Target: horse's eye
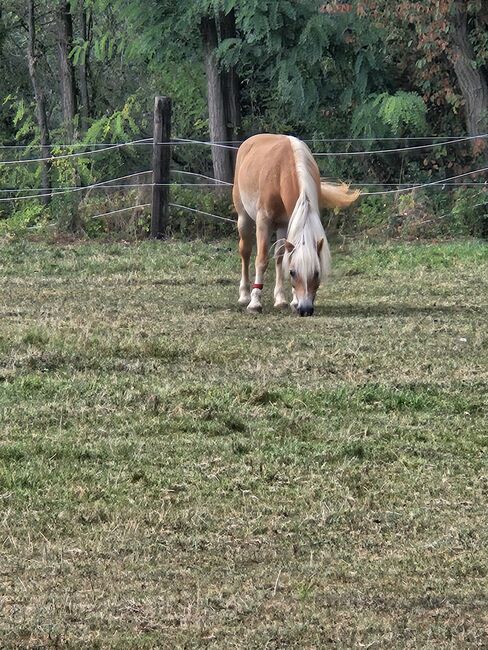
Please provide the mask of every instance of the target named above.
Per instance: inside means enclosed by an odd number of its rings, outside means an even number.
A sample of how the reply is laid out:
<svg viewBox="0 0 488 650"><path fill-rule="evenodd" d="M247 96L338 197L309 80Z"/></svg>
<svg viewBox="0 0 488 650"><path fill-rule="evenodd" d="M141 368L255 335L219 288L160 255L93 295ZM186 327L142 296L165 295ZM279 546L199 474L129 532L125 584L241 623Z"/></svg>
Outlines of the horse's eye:
<svg viewBox="0 0 488 650"><path fill-rule="evenodd" d="M297 277L296 276L296 271L294 270L290 270L290 276L293 278Z"/></svg>

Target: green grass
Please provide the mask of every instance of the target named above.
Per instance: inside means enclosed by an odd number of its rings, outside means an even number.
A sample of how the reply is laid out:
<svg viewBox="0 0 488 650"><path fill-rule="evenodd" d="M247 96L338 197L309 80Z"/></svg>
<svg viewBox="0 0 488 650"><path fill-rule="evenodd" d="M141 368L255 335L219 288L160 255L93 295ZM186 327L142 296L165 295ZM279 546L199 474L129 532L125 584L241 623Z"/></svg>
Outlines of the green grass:
<svg viewBox="0 0 488 650"><path fill-rule="evenodd" d="M236 305L239 268L235 242L49 245L27 241L0 245L0 647L175 648L484 648L488 646L488 401L488 247L475 241L432 245L359 245L334 253L334 276L318 295L317 315L309 320L272 312L272 279L267 281L265 312L257 318L240 312Z"/></svg>

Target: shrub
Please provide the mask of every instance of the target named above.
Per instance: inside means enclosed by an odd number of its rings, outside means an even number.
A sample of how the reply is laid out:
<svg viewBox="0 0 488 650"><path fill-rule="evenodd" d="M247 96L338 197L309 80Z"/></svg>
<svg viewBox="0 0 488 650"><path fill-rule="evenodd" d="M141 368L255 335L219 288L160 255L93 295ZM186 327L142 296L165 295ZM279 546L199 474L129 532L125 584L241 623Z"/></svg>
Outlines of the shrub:
<svg viewBox="0 0 488 650"><path fill-rule="evenodd" d="M485 190L481 196L479 190L467 189L469 190L459 189L454 194L454 201L451 213L450 226L452 234L463 236L488 237L488 196Z"/></svg>
<svg viewBox="0 0 488 650"><path fill-rule="evenodd" d="M236 232L236 225L213 217L188 211L181 208L170 207L169 233L175 237L212 239L231 235ZM226 219L237 219L232 203L232 199L228 188L205 188L179 187L173 186L171 190L171 202L213 214Z"/></svg>
<svg viewBox="0 0 488 650"><path fill-rule="evenodd" d="M0 236L6 236L21 237L25 235L29 228L38 226L41 227L48 219L49 213L44 206L37 202L27 202L19 205L8 217L0 221Z"/></svg>

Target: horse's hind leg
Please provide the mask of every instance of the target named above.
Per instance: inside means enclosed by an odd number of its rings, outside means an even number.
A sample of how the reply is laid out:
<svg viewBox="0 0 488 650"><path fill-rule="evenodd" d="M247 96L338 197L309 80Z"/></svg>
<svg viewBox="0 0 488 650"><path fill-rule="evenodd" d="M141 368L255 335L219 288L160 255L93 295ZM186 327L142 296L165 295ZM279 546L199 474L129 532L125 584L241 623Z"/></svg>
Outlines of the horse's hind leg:
<svg viewBox="0 0 488 650"><path fill-rule="evenodd" d="M279 228L277 231L277 240L275 250L275 263L276 277L274 295L275 302L274 307L278 309L284 309L288 308L288 303L285 296L284 285L283 270L282 265L284 253L284 245L287 231L286 228Z"/></svg>
<svg viewBox="0 0 488 650"><path fill-rule="evenodd" d="M241 257L242 266L241 279L239 290L239 298L238 303L242 306L247 306L251 299L250 289L249 268L250 259L252 251L254 236L253 222L247 214L243 213L238 215L238 229L240 237L239 245L239 249Z"/></svg>
<svg viewBox="0 0 488 650"><path fill-rule="evenodd" d="M265 213L259 210L256 219L256 231L257 251L255 264L256 268L255 280L251 294L251 300L247 308L249 312L256 313L260 313L262 310L261 298L264 281L264 275L268 265L269 233L269 227L267 223Z"/></svg>

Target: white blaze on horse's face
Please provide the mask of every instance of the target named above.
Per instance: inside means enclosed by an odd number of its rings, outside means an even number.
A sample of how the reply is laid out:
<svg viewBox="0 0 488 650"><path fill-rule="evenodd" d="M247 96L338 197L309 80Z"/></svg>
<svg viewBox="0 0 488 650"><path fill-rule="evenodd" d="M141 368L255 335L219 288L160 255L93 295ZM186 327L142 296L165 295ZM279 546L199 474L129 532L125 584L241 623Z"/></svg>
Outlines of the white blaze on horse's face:
<svg viewBox="0 0 488 650"><path fill-rule="evenodd" d="M308 259L306 264L301 254L300 248L295 246L289 241L285 241L285 247L290 257L288 265L291 284L292 284L294 296L293 305L297 312L301 316L312 316L314 312L314 303L317 291L320 285L321 275L320 255L324 242L323 238L316 244L316 259L312 260Z"/></svg>

